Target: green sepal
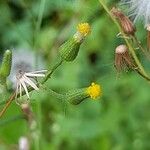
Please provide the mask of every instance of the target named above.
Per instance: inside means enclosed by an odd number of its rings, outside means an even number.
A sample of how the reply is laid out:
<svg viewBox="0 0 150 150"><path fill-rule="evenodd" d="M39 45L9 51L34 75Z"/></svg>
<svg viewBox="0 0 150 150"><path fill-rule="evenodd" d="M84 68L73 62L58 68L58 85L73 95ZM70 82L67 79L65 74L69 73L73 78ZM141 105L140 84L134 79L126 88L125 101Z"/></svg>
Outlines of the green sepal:
<svg viewBox="0 0 150 150"><path fill-rule="evenodd" d="M87 98L90 96L86 93L86 89L84 88L82 89L78 89L70 91L67 93L66 94L66 100L70 103L74 105L78 105L79 104Z"/></svg>
<svg viewBox="0 0 150 150"><path fill-rule="evenodd" d="M80 46L82 42L77 42L77 41L74 37L70 39L60 46L59 51L60 55L62 59L63 60L68 61L72 61L77 57L80 47Z"/></svg>

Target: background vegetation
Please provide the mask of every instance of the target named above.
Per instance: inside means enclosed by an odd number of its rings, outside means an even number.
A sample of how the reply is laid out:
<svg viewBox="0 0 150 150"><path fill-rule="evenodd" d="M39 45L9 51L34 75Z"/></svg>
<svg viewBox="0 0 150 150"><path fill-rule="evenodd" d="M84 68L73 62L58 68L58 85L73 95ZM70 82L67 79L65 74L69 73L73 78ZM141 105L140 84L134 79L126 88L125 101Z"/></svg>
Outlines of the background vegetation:
<svg viewBox="0 0 150 150"><path fill-rule="evenodd" d="M146 150L150 149L150 145L149 141L150 135L150 98L149 93L150 85L139 76L133 72L122 73L119 77L114 69L114 51L117 45L124 43L122 39L116 37L118 30L109 17L99 4L98 0L45 0L44 12L42 9L44 0L6 0L0 2L0 57L6 49L12 49L14 54L19 57L16 53L20 50L24 57L24 53L31 53L26 60L29 63L38 56L40 57L35 65L36 68L40 67L47 68L54 62L58 53L58 47L66 40L76 32L76 25L81 22L89 22L92 27L92 31L83 44L76 60L72 63L64 63L53 75L46 84L50 87L59 92L64 92L69 90L87 86L94 81L101 84L103 91L103 97L96 101L89 99L77 106L73 106L63 101L59 101L54 97L50 97L48 91L41 91L37 93L32 93L31 101L34 113L37 120L41 127L42 136L40 136L40 150L79 150L77 149L86 150ZM20 137L28 135L28 127L26 121L22 117L22 112L19 106L14 103L9 108L3 117L0 121L0 150L15 150L17 146ZM139 22L137 25L137 33L140 40L145 44L146 38L146 33L143 28L143 25ZM117 6L118 1L108 0L108 7ZM40 112L36 104L40 101L42 105ZM149 63L140 57L148 68ZM11 83L10 83L10 94L12 90ZM42 20L39 19L41 15Z"/></svg>

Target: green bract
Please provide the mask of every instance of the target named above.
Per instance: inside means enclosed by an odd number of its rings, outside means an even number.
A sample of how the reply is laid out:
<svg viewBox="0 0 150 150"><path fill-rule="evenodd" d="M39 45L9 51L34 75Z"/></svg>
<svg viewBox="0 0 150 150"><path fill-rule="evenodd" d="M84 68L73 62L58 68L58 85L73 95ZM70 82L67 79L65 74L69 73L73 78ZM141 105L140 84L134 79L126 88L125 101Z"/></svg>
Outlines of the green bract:
<svg viewBox="0 0 150 150"><path fill-rule="evenodd" d="M64 43L64 44L60 46L59 51L60 55L62 59L63 60L68 61L72 61L77 57L81 43L82 42L77 42L75 38L72 38L70 39Z"/></svg>
<svg viewBox="0 0 150 150"><path fill-rule="evenodd" d="M6 79L9 75L11 70L12 56L12 52L10 50L6 50L3 57L2 63L0 69L0 82L2 83L6 81Z"/></svg>
<svg viewBox="0 0 150 150"><path fill-rule="evenodd" d="M84 89L78 89L70 91L66 94L67 101L72 104L74 105L78 105L79 104L84 100L90 96L86 93L86 88L82 88Z"/></svg>

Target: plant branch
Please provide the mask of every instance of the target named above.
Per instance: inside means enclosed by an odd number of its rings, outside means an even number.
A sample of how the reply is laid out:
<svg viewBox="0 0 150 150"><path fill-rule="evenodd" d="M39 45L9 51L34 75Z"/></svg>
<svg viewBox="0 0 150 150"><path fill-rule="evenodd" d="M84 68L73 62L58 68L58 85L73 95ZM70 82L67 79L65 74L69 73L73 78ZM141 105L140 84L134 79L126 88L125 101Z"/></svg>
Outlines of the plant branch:
<svg viewBox="0 0 150 150"><path fill-rule="evenodd" d="M61 58L53 67L51 70L50 69L41 83L42 84L44 84L50 77L53 73L63 62L63 60Z"/></svg>
<svg viewBox="0 0 150 150"><path fill-rule="evenodd" d="M149 81L150 79L150 78L146 72L144 68L138 58L134 50L134 49L130 43L125 37L125 35L121 28L116 20L112 15L105 3L104 0L99 0L100 4L102 5L105 10L109 15L113 21L116 25L119 30L120 33L121 31L121 35L122 34L127 45L134 60L137 66L140 71L140 75L144 78Z"/></svg>
<svg viewBox="0 0 150 150"><path fill-rule="evenodd" d="M138 40L136 36L134 36L132 37L134 41L137 45L142 51L146 58L150 61L150 56L148 52L143 48L141 44Z"/></svg>
<svg viewBox="0 0 150 150"><path fill-rule="evenodd" d="M0 113L0 119L6 111L7 109L15 98L16 94L16 92L14 92L6 102L6 104Z"/></svg>

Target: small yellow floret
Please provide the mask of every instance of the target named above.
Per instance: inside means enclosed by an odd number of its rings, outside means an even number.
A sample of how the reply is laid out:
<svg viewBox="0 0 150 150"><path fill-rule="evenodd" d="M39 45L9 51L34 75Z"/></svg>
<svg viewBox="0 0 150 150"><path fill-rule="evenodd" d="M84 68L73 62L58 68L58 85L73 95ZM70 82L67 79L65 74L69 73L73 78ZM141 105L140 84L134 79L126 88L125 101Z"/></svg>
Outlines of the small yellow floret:
<svg viewBox="0 0 150 150"><path fill-rule="evenodd" d="M91 86L88 87L86 92L87 92L89 96L93 99L97 98L97 97L102 95L102 91L100 85L93 83L92 82Z"/></svg>
<svg viewBox="0 0 150 150"><path fill-rule="evenodd" d="M77 28L78 32L79 32L84 36L85 36L91 32L91 28L89 24L87 23L81 23L79 24L78 24Z"/></svg>

